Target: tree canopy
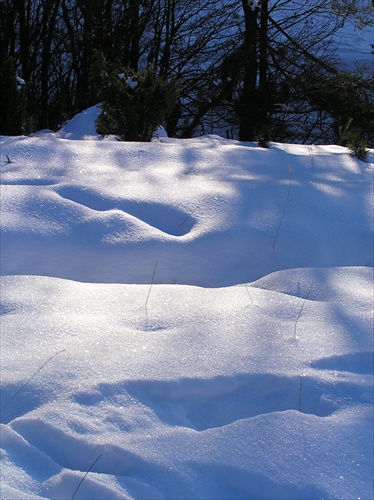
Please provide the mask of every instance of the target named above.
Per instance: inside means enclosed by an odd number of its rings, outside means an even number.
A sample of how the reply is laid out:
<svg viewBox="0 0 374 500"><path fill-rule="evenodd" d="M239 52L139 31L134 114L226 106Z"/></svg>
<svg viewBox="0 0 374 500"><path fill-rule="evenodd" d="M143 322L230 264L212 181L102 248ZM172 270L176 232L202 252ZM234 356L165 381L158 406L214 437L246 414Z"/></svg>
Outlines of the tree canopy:
<svg viewBox="0 0 374 500"><path fill-rule="evenodd" d="M0 69L12 83L8 88L14 92L13 102L19 104L12 110L6 106L6 93L0 93L0 108L8 121L14 119L14 127L0 129L0 133L25 133L30 128L56 128L76 113L98 102L102 97L92 77L95 54L100 53L107 63L135 75L147 70L168 89L173 81L173 105L167 105L159 117L170 136L183 137L215 132L243 140L309 142L328 142L341 140L340 131L348 125L361 133L369 143L373 144L373 81L371 73L362 68L354 72L344 68L334 54L334 36L345 23L353 23L360 27L372 23L373 6L369 0L270 0L86 0L1 0L0 5ZM27 83L22 91L13 85L17 75ZM143 105L142 113L149 113Z"/></svg>

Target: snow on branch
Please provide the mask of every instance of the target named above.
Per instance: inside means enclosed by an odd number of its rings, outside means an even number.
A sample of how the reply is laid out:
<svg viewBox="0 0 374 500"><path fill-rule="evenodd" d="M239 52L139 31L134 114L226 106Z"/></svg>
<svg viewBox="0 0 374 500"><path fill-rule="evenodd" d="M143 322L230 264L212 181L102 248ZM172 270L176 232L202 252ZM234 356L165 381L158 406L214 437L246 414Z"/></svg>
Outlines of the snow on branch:
<svg viewBox="0 0 374 500"><path fill-rule="evenodd" d="M258 7L259 9L260 4L260 0L248 0L248 7L253 11L255 11Z"/></svg>

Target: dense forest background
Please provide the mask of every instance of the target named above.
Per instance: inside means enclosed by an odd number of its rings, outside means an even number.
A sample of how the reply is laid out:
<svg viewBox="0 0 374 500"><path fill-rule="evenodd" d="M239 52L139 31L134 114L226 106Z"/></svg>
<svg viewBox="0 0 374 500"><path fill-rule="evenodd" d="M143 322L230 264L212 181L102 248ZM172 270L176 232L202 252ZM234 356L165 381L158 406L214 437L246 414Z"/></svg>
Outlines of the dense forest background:
<svg viewBox="0 0 374 500"><path fill-rule="evenodd" d="M269 140L298 143L374 144L374 87L372 67L345 68L335 53L334 36L347 22L366 27L373 22L373 4L368 0L210 0L0 0L0 135L16 135L42 129L55 129L78 112L100 102L107 106L107 119L102 122L103 132L109 133L115 121L110 114L121 114L120 122L124 127L138 116L152 118L140 122L139 127L153 127L154 122L162 123L171 137L187 137L208 133L218 133L242 140L255 140L265 144Z"/></svg>

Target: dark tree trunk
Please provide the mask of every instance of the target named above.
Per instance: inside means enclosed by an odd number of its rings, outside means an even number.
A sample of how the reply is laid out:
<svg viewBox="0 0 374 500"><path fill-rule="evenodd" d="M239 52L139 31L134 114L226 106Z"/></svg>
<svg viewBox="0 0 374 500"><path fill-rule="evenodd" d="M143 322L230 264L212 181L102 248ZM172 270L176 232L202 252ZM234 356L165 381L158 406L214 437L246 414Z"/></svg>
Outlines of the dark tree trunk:
<svg viewBox="0 0 374 500"><path fill-rule="evenodd" d="M4 63L8 56L14 58L15 54L16 40L17 33L16 32L16 13L17 7L16 2L12 1L0 2L0 64Z"/></svg>
<svg viewBox="0 0 374 500"><path fill-rule="evenodd" d="M260 23L259 35L260 39L259 58L259 98L258 102L259 106L258 113L258 128L261 140L266 142L270 140L269 109L271 105L271 97L269 92L268 77L268 47L269 43L268 36L268 0L264 0L261 4Z"/></svg>
<svg viewBox="0 0 374 500"><path fill-rule="evenodd" d="M90 2L85 0L79 3L80 9L82 13L82 19L83 25L82 36L80 40L80 61L79 68L77 71L76 94L76 99L75 106L78 111L88 107L89 81L90 66L92 61L92 56L94 48L94 30L95 32L94 14L95 2Z"/></svg>
<svg viewBox="0 0 374 500"><path fill-rule="evenodd" d="M22 78L28 81L30 77L30 55L29 51L30 43L30 30L29 21L30 7L29 2L26 9L25 0L19 0L19 20L20 42L20 57L22 73Z"/></svg>
<svg viewBox="0 0 374 500"><path fill-rule="evenodd" d="M244 58L244 71L243 92L240 104L240 112L239 141L253 141L256 137L257 119L256 96L258 69L257 53L258 43L258 35L257 10L252 10L248 5L247 0L242 0L245 22Z"/></svg>
<svg viewBox="0 0 374 500"><path fill-rule="evenodd" d="M48 0L50 1L44 3L41 30L41 42L42 46L41 61L41 89L40 112L39 128L50 128L49 117L49 90L51 70L50 66L51 58L51 51L52 43L55 33L56 20L59 8L60 1Z"/></svg>
<svg viewBox="0 0 374 500"><path fill-rule="evenodd" d="M137 71L139 62L140 52L140 35L139 16L140 0L131 0L130 5L130 44L129 63L129 67L135 71Z"/></svg>

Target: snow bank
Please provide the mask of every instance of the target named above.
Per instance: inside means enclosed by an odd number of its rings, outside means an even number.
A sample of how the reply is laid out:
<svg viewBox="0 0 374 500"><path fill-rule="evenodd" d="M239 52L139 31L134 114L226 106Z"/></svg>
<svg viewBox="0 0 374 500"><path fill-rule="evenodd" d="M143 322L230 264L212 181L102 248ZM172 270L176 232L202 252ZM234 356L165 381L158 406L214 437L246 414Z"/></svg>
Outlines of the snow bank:
<svg viewBox="0 0 374 500"><path fill-rule="evenodd" d="M91 112L72 121L63 133L30 138L1 138L1 431L2 465L1 498L190 499L370 499L373 491L373 315L372 164L360 163L341 147L272 144L269 150L212 136L183 141L164 138L161 143L139 144L91 140L72 140L90 134L85 122L92 122Z"/></svg>

